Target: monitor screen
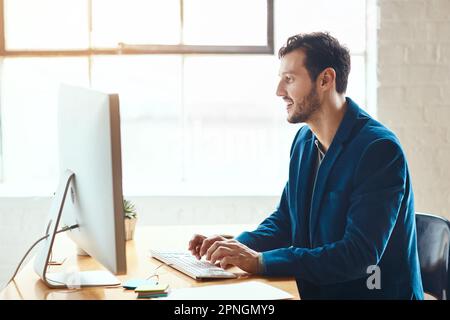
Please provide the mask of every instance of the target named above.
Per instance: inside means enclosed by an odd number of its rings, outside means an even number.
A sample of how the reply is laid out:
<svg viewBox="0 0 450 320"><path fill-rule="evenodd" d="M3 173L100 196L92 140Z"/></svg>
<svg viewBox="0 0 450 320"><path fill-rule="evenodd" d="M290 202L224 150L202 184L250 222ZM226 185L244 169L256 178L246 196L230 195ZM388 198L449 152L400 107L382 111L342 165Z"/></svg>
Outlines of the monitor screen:
<svg viewBox="0 0 450 320"><path fill-rule="evenodd" d="M108 94L85 88L80 88L67 85L62 85L59 92L58 125L59 164L61 176L67 170L73 171L74 175L64 205L60 225L71 225L78 224L78 228L65 232L78 246L103 265L106 269L115 274L126 274L125 232L123 206L119 99L118 94Z"/></svg>

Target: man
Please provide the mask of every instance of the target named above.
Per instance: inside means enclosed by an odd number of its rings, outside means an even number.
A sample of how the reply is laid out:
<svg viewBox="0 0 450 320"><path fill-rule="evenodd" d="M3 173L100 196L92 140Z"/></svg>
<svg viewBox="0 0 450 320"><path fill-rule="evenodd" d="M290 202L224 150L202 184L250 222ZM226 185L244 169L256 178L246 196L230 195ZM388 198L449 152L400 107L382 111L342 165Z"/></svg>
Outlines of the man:
<svg viewBox="0 0 450 320"><path fill-rule="evenodd" d="M221 266L235 265L247 272L269 276L296 276L301 298L306 299L424 299L417 250L413 194L406 160L398 139L391 131L372 118L345 95L350 67L350 56L348 50L326 32L296 35L288 39L287 44L280 49L280 81L276 93L286 102L287 120L291 123L307 123L298 131L291 148L289 178L276 211L261 223L254 232L245 232L231 241L219 236L206 237L196 234L189 243L189 250L199 258L204 255L213 263L220 262Z"/></svg>

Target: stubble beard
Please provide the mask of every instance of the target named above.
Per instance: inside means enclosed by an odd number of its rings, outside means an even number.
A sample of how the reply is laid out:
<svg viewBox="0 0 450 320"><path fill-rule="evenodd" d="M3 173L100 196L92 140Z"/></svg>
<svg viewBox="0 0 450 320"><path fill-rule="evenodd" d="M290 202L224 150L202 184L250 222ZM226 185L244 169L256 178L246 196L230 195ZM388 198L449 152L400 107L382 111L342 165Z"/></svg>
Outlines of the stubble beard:
<svg viewBox="0 0 450 320"><path fill-rule="evenodd" d="M304 97L304 99L300 102L294 102L292 112L292 114L288 116L287 121L290 123L302 123L307 122L316 111L320 109L320 102L315 87L313 87L308 95Z"/></svg>

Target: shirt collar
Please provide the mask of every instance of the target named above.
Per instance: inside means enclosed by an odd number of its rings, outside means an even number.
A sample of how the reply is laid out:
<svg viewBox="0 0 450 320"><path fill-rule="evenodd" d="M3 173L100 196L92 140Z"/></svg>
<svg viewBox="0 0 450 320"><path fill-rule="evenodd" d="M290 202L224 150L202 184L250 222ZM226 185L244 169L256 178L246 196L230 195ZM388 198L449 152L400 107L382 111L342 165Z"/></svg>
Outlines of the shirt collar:
<svg viewBox="0 0 450 320"><path fill-rule="evenodd" d="M314 142L318 151L319 155L319 160L322 161L323 157L324 159L325 153L326 152L324 152L320 143L317 138L313 140L315 141Z"/></svg>

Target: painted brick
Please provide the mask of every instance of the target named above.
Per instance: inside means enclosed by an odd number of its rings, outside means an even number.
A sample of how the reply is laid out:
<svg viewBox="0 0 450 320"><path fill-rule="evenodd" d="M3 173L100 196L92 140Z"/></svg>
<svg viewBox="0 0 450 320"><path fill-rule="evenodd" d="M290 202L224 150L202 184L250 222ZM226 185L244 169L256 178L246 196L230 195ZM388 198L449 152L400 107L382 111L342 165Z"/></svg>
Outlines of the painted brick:
<svg viewBox="0 0 450 320"><path fill-rule="evenodd" d="M405 67L399 66L389 66L383 67L383 64L379 63L378 70L378 78L380 85L387 86L397 86L401 85L402 75L405 71Z"/></svg>
<svg viewBox="0 0 450 320"><path fill-rule="evenodd" d="M411 126L410 131L410 136L413 142L417 144L416 146L422 149L427 148L430 143L433 149L438 150L444 139L447 132L447 128L444 124L440 125L423 123L422 125L415 126ZM435 163L433 160L431 163Z"/></svg>
<svg viewBox="0 0 450 320"><path fill-rule="evenodd" d="M437 21L439 22L427 23L426 31L427 33L426 39L431 42L446 43L446 44L450 43L450 23L448 20L447 22Z"/></svg>
<svg viewBox="0 0 450 320"><path fill-rule="evenodd" d="M411 65L402 69L400 75L402 83L407 85L416 84L420 84L424 85L435 84L439 85L443 83L447 83L450 82L450 66L444 66L435 64L430 66L418 65Z"/></svg>
<svg viewBox="0 0 450 320"><path fill-rule="evenodd" d="M438 147L437 153L437 157L436 161L438 161L441 163L448 163L448 161L450 158L450 145L441 145L439 146ZM448 180L445 182L448 183ZM446 167L448 167L447 165Z"/></svg>
<svg viewBox="0 0 450 320"><path fill-rule="evenodd" d="M414 64L434 64L438 62L439 56L439 45L435 44L425 43L416 43L405 46L405 59L407 63Z"/></svg>
<svg viewBox="0 0 450 320"><path fill-rule="evenodd" d="M426 16L428 20L446 21L446 22L450 21L450 1L446 0L428 0L426 4Z"/></svg>
<svg viewBox="0 0 450 320"><path fill-rule="evenodd" d="M378 30L378 34L379 44L391 43L392 44L418 42L422 39L426 39L430 33L430 27L422 22L416 21L385 21L381 16L380 30Z"/></svg>
<svg viewBox="0 0 450 320"><path fill-rule="evenodd" d="M403 103L405 98L405 88L403 87L382 86L378 88L378 103L380 106L393 105L399 105Z"/></svg>
<svg viewBox="0 0 450 320"><path fill-rule="evenodd" d="M424 177L428 177L439 173L439 167L433 166L429 166L428 164L432 163L437 156L438 151L433 144L428 143L426 146L416 146L412 148L413 149L408 151L408 162L413 173L416 178L420 175L424 175L421 173L426 173Z"/></svg>
<svg viewBox="0 0 450 320"><path fill-rule="evenodd" d="M422 85L426 86L433 85L439 85L443 83L450 82L450 66L430 65L431 66L421 65L407 65L401 66L395 65L383 67L384 66L380 64L378 72L379 80L381 85L392 86L398 86L403 85L407 86L416 85Z"/></svg>
<svg viewBox="0 0 450 320"><path fill-rule="evenodd" d="M378 115L381 120L389 127L398 127L404 125L403 119L408 119L408 125L423 125L424 119L424 111L423 107L410 105L407 106L403 105L379 105Z"/></svg>
<svg viewBox="0 0 450 320"><path fill-rule="evenodd" d="M415 204L416 212L421 212L435 214L443 216L449 216L448 210L446 210L447 206L447 201L446 196L442 196L442 190L438 187L426 188L423 186L419 185L414 189L415 197ZM429 196L425 199L421 198L417 196L419 194L426 194Z"/></svg>
<svg viewBox="0 0 450 320"><path fill-rule="evenodd" d="M438 62L445 65L449 65L450 63L450 43L443 43L438 46L439 50L439 60Z"/></svg>
<svg viewBox="0 0 450 320"><path fill-rule="evenodd" d="M439 124L448 126L448 123L447 123L450 119L450 104L447 106L434 106L430 105L425 108L425 115L424 119L425 123L430 124ZM445 132L441 135L440 139L446 139L446 132ZM450 157L449 160L450 162Z"/></svg>
<svg viewBox="0 0 450 320"><path fill-rule="evenodd" d="M418 86L414 85L411 85L404 87L404 98L403 103L409 105L411 104L416 105L443 104L447 102L443 98L441 90L441 86L436 84L437 85L422 85Z"/></svg>
<svg viewBox="0 0 450 320"><path fill-rule="evenodd" d="M400 44L384 43L379 45L379 53L378 60L380 65L395 65L402 64L407 62L407 52L405 46Z"/></svg>
<svg viewBox="0 0 450 320"><path fill-rule="evenodd" d="M450 83L444 83L440 85L441 92L441 96L444 101L450 101Z"/></svg>
<svg viewBox="0 0 450 320"><path fill-rule="evenodd" d="M427 19L426 10L427 5L425 1L408 1L407 3L404 1L394 1L389 1L383 2L380 8L380 13L384 21L422 21Z"/></svg>

